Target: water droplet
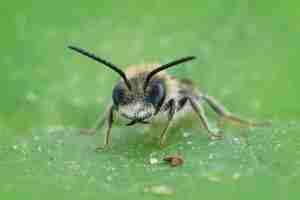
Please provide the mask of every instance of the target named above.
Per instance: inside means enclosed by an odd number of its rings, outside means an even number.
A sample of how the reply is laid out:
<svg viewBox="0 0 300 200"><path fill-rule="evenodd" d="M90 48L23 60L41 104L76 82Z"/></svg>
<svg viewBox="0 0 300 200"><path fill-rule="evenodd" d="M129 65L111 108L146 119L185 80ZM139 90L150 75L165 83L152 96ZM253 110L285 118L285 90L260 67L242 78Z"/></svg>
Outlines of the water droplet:
<svg viewBox="0 0 300 200"><path fill-rule="evenodd" d="M106 180L110 182L113 180L112 175L111 177L110 175L106 177Z"/></svg>
<svg viewBox="0 0 300 200"><path fill-rule="evenodd" d="M158 159L156 158L151 158L150 157L149 162L151 165L158 164Z"/></svg>
<svg viewBox="0 0 300 200"><path fill-rule="evenodd" d="M211 153L211 155L210 153L208 159L212 159L216 156L215 155Z"/></svg>
<svg viewBox="0 0 300 200"><path fill-rule="evenodd" d="M183 135L184 138L187 138L191 136L191 133L187 132L184 132Z"/></svg>
<svg viewBox="0 0 300 200"><path fill-rule="evenodd" d="M164 185L158 185L154 186L146 187L144 190L144 192L150 192L155 194L164 195L170 195L174 193L174 191L171 187Z"/></svg>
<svg viewBox="0 0 300 200"><path fill-rule="evenodd" d="M236 172L232 175L232 179L235 180L239 180L241 175L240 173Z"/></svg>

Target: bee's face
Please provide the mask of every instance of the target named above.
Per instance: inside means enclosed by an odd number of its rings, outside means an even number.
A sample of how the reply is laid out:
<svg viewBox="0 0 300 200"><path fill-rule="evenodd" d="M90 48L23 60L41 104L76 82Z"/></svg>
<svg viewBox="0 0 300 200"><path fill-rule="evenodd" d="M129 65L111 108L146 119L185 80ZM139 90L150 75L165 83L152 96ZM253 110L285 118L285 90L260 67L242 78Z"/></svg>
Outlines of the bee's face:
<svg viewBox="0 0 300 200"><path fill-rule="evenodd" d="M113 91L113 100L114 104L118 109L118 110L122 116L128 119L133 120L137 122L147 122L156 114L157 110L163 102L165 95L165 89L164 85L162 81L152 81L144 91L143 84L143 79L139 78L135 78L130 80L132 87L130 91L123 82L118 83L115 87Z"/></svg>

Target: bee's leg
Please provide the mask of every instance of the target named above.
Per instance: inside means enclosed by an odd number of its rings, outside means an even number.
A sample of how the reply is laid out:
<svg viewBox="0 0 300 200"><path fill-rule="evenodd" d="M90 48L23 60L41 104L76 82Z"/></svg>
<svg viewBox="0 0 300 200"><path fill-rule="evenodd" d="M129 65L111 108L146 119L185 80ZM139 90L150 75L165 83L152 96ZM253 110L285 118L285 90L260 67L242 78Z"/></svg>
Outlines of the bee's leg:
<svg viewBox="0 0 300 200"><path fill-rule="evenodd" d="M109 147L110 147L111 143L111 130L113 122L113 119L114 109L115 111L114 106L111 106L109 109L106 119L107 123L107 128L104 139L104 145L102 146L97 147L96 150L105 149Z"/></svg>
<svg viewBox="0 0 300 200"><path fill-rule="evenodd" d="M220 116L226 121L228 121L239 125L250 126L264 126L269 124L267 123L259 123L253 122L249 120L243 119L235 115L230 112L222 105L216 100L212 97L210 96L204 95L200 97L206 101L211 108Z"/></svg>
<svg viewBox="0 0 300 200"><path fill-rule="evenodd" d="M164 147L166 136L167 131L170 125L175 114L176 108L175 101L176 100L172 99L168 102L167 106L168 112L168 119L166 127L164 128L160 136L160 143L159 143L161 148Z"/></svg>
<svg viewBox="0 0 300 200"><path fill-rule="evenodd" d="M114 113L115 109L114 106L110 106L106 119L107 123L107 127L104 138L104 142L103 146L100 146L96 148L96 150L100 150L109 148L111 144L111 128L114 121Z"/></svg>
<svg viewBox="0 0 300 200"><path fill-rule="evenodd" d="M191 97L185 97L190 104L192 108L195 112L201 121L203 125L209 133L209 139L222 139L223 137L223 135L219 133L219 131L212 129L206 117L204 109L201 103L197 102Z"/></svg>

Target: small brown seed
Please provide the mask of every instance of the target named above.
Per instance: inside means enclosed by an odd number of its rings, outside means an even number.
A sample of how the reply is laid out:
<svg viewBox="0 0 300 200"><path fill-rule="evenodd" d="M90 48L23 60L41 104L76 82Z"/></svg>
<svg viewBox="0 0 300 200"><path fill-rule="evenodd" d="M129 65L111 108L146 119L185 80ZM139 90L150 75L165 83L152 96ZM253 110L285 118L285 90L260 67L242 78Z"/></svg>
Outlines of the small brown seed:
<svg viewBox="0 0 300 200"><path fill-rule="evenodd" d="M183 158L181 156L177 155L173 155L171 156L167 156L162 159L167 162L173 167L175 167L183 164L184 162Z"/></svg>

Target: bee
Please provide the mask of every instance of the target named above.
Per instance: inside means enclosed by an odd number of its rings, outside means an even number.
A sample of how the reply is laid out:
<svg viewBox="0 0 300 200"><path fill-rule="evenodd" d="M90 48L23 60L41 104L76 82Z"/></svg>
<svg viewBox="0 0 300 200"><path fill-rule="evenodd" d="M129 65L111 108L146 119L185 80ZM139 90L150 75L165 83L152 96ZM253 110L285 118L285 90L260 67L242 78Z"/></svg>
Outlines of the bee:
<svg viewBox="0 0 300 200"><path fill-rule="evenodd" d="M219 130L213 128L207 119L203 105L205 103L224 120L235 123L248 126L257 126L258 124L249 120L243 119L234 114L229 111L213 97L203 93L195 87L191 80L185 79L177 79L164 71L167 69L193 60L197 57L191 56L180 58L162 65L157 64L131 67L125 72L115 65L110 62L105 60L86 50L73 46L67 46L72 50L90 58L102 64L117 73L121 78L114 88L112 94L112 102L108 107L107 111L104 117L98 121L96 127L88 130L88 133L94 133L106 123L107 127L103 146L98 148L106 148L111 146L111 130L116 113L128 120L127 126L132 126L139 123L144 124L149 124L155 117L159 115L166 118L166 124L161 133L159 139L159 143L160 147L165 146L166 136L169 129L176 116L184 115L189 112L194 112L199 119L201 123L207 131L210 139L221 139L222 135Z"/></svg>

